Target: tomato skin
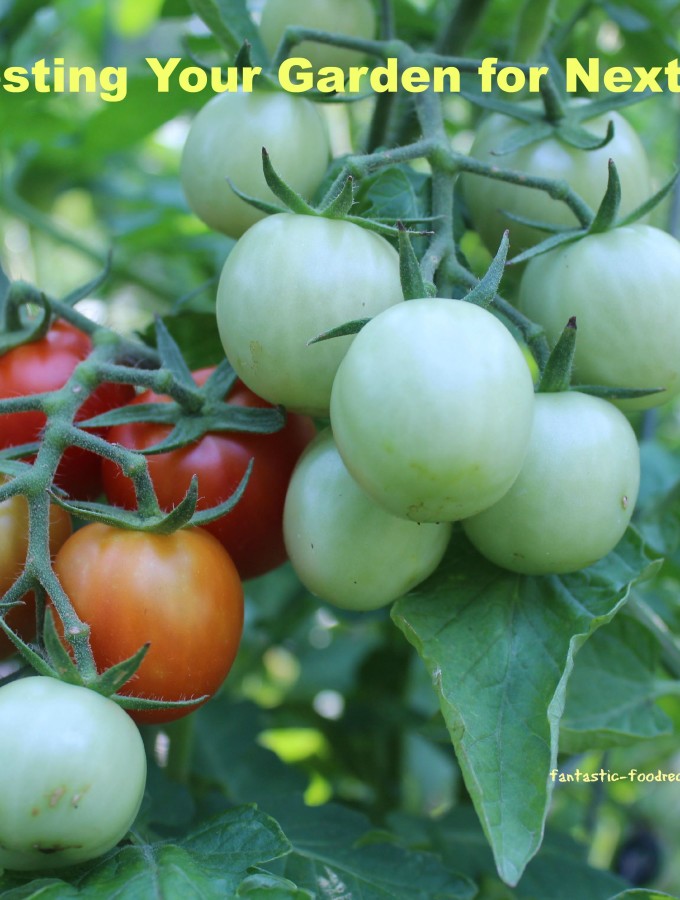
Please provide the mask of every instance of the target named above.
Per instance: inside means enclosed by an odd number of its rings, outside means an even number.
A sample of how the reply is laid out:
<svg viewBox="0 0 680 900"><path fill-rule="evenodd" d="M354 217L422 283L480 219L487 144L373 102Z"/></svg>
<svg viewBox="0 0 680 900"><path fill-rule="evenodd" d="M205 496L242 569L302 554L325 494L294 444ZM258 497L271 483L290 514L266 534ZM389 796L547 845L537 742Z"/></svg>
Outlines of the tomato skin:
<svg viewBox="0 0 680 900"><path fill-rule="evenodd" d="M261 16L260 31L266 50L273 56L287 26L294 25L367 39L374 38L376 30L376 16L370 0L310 0L267 0ZM358 52L335 46L306 41L294 47L290 55L307 59L315 69L325 66L337 66L343 68L360 64L363 58Z"/></svg>
<svg viewBox="0 0 680 900"><path fill-rule="evenodd" d="M46 335L37 341L16 347L0 357L0 399L53 391L62 388L78 364L88 356L92 349L92 343L89 337L67 322L58 320L50 328ZM75 499L92 499L101 492L101 469L99 456L71 446L65 453L56 474L55 483ZM0 416L0 449L38 441L47 418L41 412L19 412ZM126 403L134 396L134 389L127 385L107 383L100 386L80 408L76 421L82 421ZM103 431L92 428L92 433L102 435Z"/></svg>
<svg viewBox="0 0 680 900"><path fill-rule="evenodd" d="M353 480L338 453L330 429L326 429L311 444L298 462L287 494L284 518L284 533L292 565L305 587L321 598L341 608L353 610L372 610L387 605L410 590L432 573L442 559L451 534L449 523L415 523L391 515L376 504Z"/></svg>
<svg viewBox="0 0 680 900"><path fill-rule="evenodd" d="M331 404L331 423L338 449L350 473L372 498L392 514L420 522L452 521L467 517L496 502L509 488L519 472L529 442L534 401L532 378L521 350L503 324L484 309L462 300L418 299L403 303L378 315L360 331L341 364L334 383Z"/></svg>
<svg viewBox="0 0 680 900"><path fill-rule="evenodd" d="M120 692L130 696L173 701L214 694L227 676L237 652L243 625L243 590L234 564L218 541L202 529L186 529L167 535L120 530L96 522L79 530L62 546L53 567L80 618L91 626L91 647L99 670L131 657L147 641L151 646L139 670ZM129 711L136 722L168 722L197 709L198 705L176 710Z"/></svg>
<svg viewBox="0 0 680 900"><path fill-rule="evenodd" d="M111 849L123 838L136 818L144 792L146 777L146 758L142 738L130 718L112 701L88 689L45 677L28 677L0 687L0 795L3 799L0 820L0 867L21 871L61 868L95 858Z"/></svg>
<svg viewBox="0 0 680 900"><path fill-rule="evenodd" d="M281 404L294 411L323 416L327 416L334 373L354 337L345 336L308 346L307 341L327 330L351 320L374 315L403 300L397 252L381 237L350 222L301 215L277 214L257 223L237 244L226 260L218 287L217 318L221 339L227 356L239 376L249 388L272 403Z"/></svg>
<svg viewBox="0 0 680 900"><path fill-rule="evenodd" d="M613 122L615 130L612 140L602 148L589 151L578 150L553 136L506 154L496 156L495 151L510 135L525 126L519 120L497 113L492 114L479 125L470 153L473 158L504 168L567 181L594 212L599 206L607 187L609 158L616 163L622 186L621 214L626 215L652 195L652 182L645 150L632 127L619 113L611 111L603 115L587 120L582 124L592 133L605 136L609 120ZM500 211L506 211L531 220L574 228L579 224L574 214L563 202L552 199L543 191L479 176L465 175L463 181L464 193L475 229L488 249L493 253L497 252L504 230L509 229L511 251L516 254L546 238L549 233L512 220Z"/></svg>
<svg viewBox="0 0 680 900"><path fill-rule="evenodd" d="M261 151L265 147L278 174L295 190L309 200L321 182L329 161L330 151L326 124L313 104L306 99L281 92L246 92L217 94L197 114L188 134L181 161L181 181L189 205L195 214L210 227L236 239L265 214L238 197L227 183L229 178L242 193L273 203L280 203L267 185L263 173Z"/></svg>
<svg viewBox="0 0 680 900"><path fill-rule="evenodd" d="M531 260L523 276L520 288L519 306L530 318L544 326L551 341L556 341L570 317L575 316L578 328L574 366L575 383L634 388L665 388L664 392L633 400L617 401L621 409L643 409L663 404L680 393L680 317L677 312L680 281L680 242L659 229L643 224L635 224L585 238Z"/></svg>
<svg viewBox="0 0 680 900"><path fill-rule="evenodd" d="M518 478L505 496L495 505L462 523L464 530L479 552L501 567L524 574L555 574L576 571L594 563L616 546L629 523L637 498L640 474L639 450L633 429L623 414L605 400L576 392L537 395L533 430L527 457Z"/></svg>
<svg viewBox="0 0 680 900"><path fill-rule="evenodd" d="M208 508L226 500L238 486L252 458L254 463L249 482L241 499L230 513L204 526L228 551L243 580L256 577L282 564L287 557L283 539L283 509L288 483L297 459L316 432L313 422L306 417L289 414L284 429L268 435L219 432L206 434L199 442L177 450L147 456L148 467L161 507L170 510L184 498L194 474L199 476L199 494L198 509ZM170 432L170 426L148 423L131 423L110 428L108 440L134 450L144 449L160 442ZM104 459L102 468L105 492L110 502L128 509L136 508L134 485L113 462ZM244 407L263 407L270 406L241 383L237 382L228 395L229 402ZM133 403L166 402L171 398L148 391L139 396ZM215 369L207 368L193 373L197 384L203 385Z"/></svg>
<svg viewBox="0 0 680 900"><path fill-rule="evenodd" d="M0 503L0 598L8 591L20 573L25 562L28 545L29 517L27 500L22 496L14 496ZM23 598L23 605L15 607L6 614L5 619L10 626L23 640L28 641L34 637L36 628L36 614L34 597L32 592ZM50 504L50 552L53 558L72 532L71 518L67 512L55 504ZM3 632L0 636L0 660L4 659L16 652L15 646Z"/></svg>

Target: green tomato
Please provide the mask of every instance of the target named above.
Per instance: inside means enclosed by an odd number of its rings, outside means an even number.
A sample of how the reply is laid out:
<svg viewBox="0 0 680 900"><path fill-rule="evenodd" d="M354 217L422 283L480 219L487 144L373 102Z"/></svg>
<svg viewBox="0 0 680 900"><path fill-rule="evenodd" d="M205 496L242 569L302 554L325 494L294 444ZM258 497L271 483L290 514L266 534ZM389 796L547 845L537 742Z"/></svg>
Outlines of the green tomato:
<svg viewBox="0 0 680 900"><path fill-rule="evenodd" d="M276 170L289 185L308 199L315 193L325 173L330 152L326 125L315 106L307 100L281 92L248 93L238 92L216 95L202 108L193 121L184 148L181 164L181 180L188 203L197 216L213 229L237 238L265 214L238 197L227 182L229 178L241 192L261 200L275 203L279 202L266 184L262 167L262 148L266 148Z"/></svg>
<svg viewBox="0 0 680 900"><path fill-rule="evenodd" d="M299 461L289 485L284 512L284 536L289 557L302 583L314 594L338 607L354 610L372 610L390 603L410 590L433 572L441 560L450 538L451 527L448 523L420 524L395 517L377 505L356 483L347 470L336 448L331 431L327 429L310 444Z"/></svg>
<svg viewBox="0 0 680 900"><path fill-rule="evenodd" d="M266 48L273 57L287 26L292 25L371 40L376 32L376 18L372 3L368 0L268 0L262 12L260 27L260 32ZM345 68L362 63L363 55L358 52L335 46L306 41L294 47L290 55L307 59L315 69L325 66L334 66Z"/></svg>
<svg viewBox="0 0 680 900"><path fill-rule="evenodd" d="M337 446L349 471L366 492L392 514L420 522L452 521L470 516L498 501L519 474L529 440L534 404L532 377L520 348L504 325L488 311L462 300L418 299L399 304L375 317L356 337L337 373L331 399L331 422Z"/></svg>
<svg viewBox="0 0 680 900"><path fill-rule="evenodd" d="M652 194L651 179L645 150L633 129L620 114L612 111L582 123L590 132L602 136L606 134L608 122L613 121L615 130L612 140L602 148L589 151L577 149L555 137L550 137L502 155L496 155L496 149L525 125L518 120L498 113L491 114L479 127L469 154L474 158L498 167L524 172L533 175L565 180L593 210L597 209L604 195L608 179L608 161L613 158L621 180L622 192L621 213L625 215L645 201ZM572 211L562 202L551 198L543 191L480 176L464 175L463 188L474 227L489 250L495 254L505 230L509 229L510 244L514 255L547 237L548 233L512 220L503 213L508 212L528 219L566 227L576 227L578 222Z"/></svg>
<svg viewBox="0 0 680 900"><path fill-rule="evenodd" d="M625 416L613 406L602 399L576 392L537 395L533 429L527 457L517 480L497 504L462 523L466 534L480 553L501 567L524 574L554 574L575 571L594 563L614 548L627 528L637 499L640 475L639 451L634 432Z"/></svg>
<svg viewBox="0 0 680 900"><path fill-rule="evenodd" d="M95 858L113 848L128 831L137 814L144 793L146 776L146 756L139 731L127 714L112 701L88 689L71 685L46 677L28 677L0 687L0 867L24 871L64 867Z"/></svg>
<svg viewBox="0 0 680 900"><path fill-rule="evenodd" d="M353 223L320 217L279 214L265 218L243 236L227 258L219 284L217 302L217 318L221 339L227 356L240 378L254 392L274 404L281 404L295 411L327 416L334 374L353 338L349 335L308 346L307 342L319 334L354 319L370 317L402 300L398 254L383 238Z"/></svg>
<svg viewBox="0 0 680 900"><path fill-rule="evenodd" d="M575 316L578 328L574 372L577 383L634 388L665 388L665 392L638 399L617 402L623 409L640 409L662 404L680 392L680 316L678 312L680 289L680 242L656 228L640 223L584 238L531 260L522 278L519 303L521 310L533 320L544 326L550 339L556 341L570 317Z"/></svg>

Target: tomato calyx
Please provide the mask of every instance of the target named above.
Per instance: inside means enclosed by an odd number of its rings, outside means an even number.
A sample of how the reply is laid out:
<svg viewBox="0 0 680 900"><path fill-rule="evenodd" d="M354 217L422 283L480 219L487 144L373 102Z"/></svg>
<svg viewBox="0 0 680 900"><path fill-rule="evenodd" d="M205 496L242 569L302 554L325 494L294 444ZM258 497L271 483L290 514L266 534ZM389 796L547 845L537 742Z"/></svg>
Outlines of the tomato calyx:
<svg viewBox="0 0 680 900"><path fill-rule="evenodd" d="M51 321L51 311L44 295L24 282L18 281L11 284L4 295L0 295L0 355L21 345L39 340L47 334ZM26 321L21 315L21 307L29 304L38 306L39 316Z"/></svg>

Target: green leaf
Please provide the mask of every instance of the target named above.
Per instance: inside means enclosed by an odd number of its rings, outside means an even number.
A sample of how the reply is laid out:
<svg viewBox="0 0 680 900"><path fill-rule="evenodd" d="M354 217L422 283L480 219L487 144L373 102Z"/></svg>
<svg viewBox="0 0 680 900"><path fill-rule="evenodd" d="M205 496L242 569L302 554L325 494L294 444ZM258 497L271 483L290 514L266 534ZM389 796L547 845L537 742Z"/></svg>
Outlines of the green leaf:
<svg viewBox="0 0 680 900"><path fill-rule="evenodd" d="M639 888L625 891L608 899L611 900L680 900L677 896L658 891Z"/></svg>
<svg viewBox="0 0 680 900"><path fill-rule="evenodd" d="M581 649L576 656L574 669L568 685L566 705L561 725L560 750L571 753L579 753L595 748L606 748L625 745L667 734L672 730L671 719L655 704L658 694L657 669L660 657L658 644L654 636L635 619L623 614L616 617L608 627L599 630Z"/></svg>
<svg viewBox="0 0 680 900"><path fill-rule="evenodd" d="M258 873L249 876L242 882L237 893L237 898L247 898L247 900L314 900L315 895L308 891L299 889L296 885L287 879L267 873Z"/></svg>
<svg viewBox="0 0 680 900"><path fill-rule="evenodd" d="M249 868L285 856L290 846L277 824L270 818L253 807L238 807L206 821L182 840L119 847L101 861L94 864L82 878L76 879L76 883L87 896L132 898L155 897L180 897L184 900L222 900L227 897L234 897Z"/></svg>
<svg viewBox="0 0 680 900"><path fill-rule="evenodd" d="M565 835L547 831L544 843L539 853L529 864L522 878L511 894L517 900L608 900L612 893L625 887L623 880L609 872L596 869L588 865L586 857L587 849ZM456 868L474 879L481 879L491 870L493 863L487 842L470 806L463 806L453 810L438 821L427 823L426 830L432 849L440 855L445 863Z"/></svg>
<svg viewBox="0 0 680 900"><path fill-rule="evenodd" d="M356 191L356 211L362 216L372 219L384 219L388 221L416 222L425 221L430 214L429 190L430 176L417 172L407 166L389 166L373 176L362 179Z"/></svg>
<svg viewBox="0 0 680 900"><path fill-rule="evenodd" d="M191 311L163 317L164 325L179 347L190 369L196 369L217 364L224 359L224 352L215 323L215 312L205 313ZM149 346L155 346L155 331L152 325L139 335Z"/></svg>
<svg viewBox="0 0 680 900"><path fill-rule="evenodd" d="M408 596L395 603L392 618L418 652L430 673L469 793L493 850L500 877L514 886L539 847L550 798L549 771L555 767L559 725L574 654L589 635L612 618L628 596L632 585L654 567L639 536L630 529L615 551L595 565L572 575L540 577L517 576L491 566L459 536L438 572Z"/></svg>
<svg viewBox="0 0 680 900"><path fill-rule="evenodd" d="M246 39L251 46L251 55L256 64L266 66L268 59L257 28L250 17L247 10L245 0L189 0L189 4L194 13L200 17L226 50L235 57Z"/></svg>
<svg viewBox="0 0 680 900"><path fill-rule="evenodd" d="M370 822L358 813L334 804L317 807L306 807L299 798L281 797L267 804L266 809L279 821L292 845L292 850L285 860L284 874L300 887L310 890L322 898L355 897L365 900L471 900L477 890L469 880L448 869L433 855L405 850L392 843L384 843L386 835L371 834Z"/></svg>

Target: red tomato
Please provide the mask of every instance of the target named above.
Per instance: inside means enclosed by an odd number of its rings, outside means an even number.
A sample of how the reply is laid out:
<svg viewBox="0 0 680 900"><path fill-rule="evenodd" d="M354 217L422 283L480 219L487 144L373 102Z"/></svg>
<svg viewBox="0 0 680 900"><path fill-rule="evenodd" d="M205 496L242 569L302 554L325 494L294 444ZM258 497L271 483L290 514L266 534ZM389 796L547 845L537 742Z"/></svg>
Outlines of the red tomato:
<svg viewBox="0 0 680 900"><path fill-rule="evenodd" d="M20 574L25 562L28 543L29 515L26 499L22 496L16 496L0 503L0 598L6 593ZM36 618L34 595L31 593L23 598L23 605L15 607L6 614L6 621L26 642L35 636ZM66 511L52 503L50 507L50 552L54 556L71 534L72 529L70 517ZM0 635L0 659L4 659L14 653L16 648L3 631ZM4 480L0 476L0 484Z"/></svg>
<svg viewBox="0 0 680 900"><path fill-rule="evenodd" d="M244 495L230 513L205 526L228 551L243 579L263 574L284 562L287 557L283 540L283 510L287 488L295 463L316 432L310 418L289 413L284 429L272 434L232 433L208 433L198 442L180 449L147 457L150 474L161 506L170 510L184 498L194 473L198 476L199 495L198 510L211 507L227 499L239 485L250 460L254 459L253 469ZM165 438L171 426L149 423L130 423L110 428L108 436L109 441L137 450L153 446ZM105 493L111 502L128 509L137 508L132 481L123 475L115 463L105 460L102 467ZM246 407L270 407L238 380L228 396L229 403ZM146 392L135 399L134 403L167 402L169 397ZM204 384L214 369L202 369L193 374L198 385Z"/></svg>
<svg viewBox="0 0 680 900"><path fill-rule="evenodd" d="M64 385L78 364L88 356L92 348L91 338L67 322L57 320L42 339L15 348L0 357L0 399L58 390ZM101 465L99 456L76 448L69 448L63 456L55 480L56 484L76 499L91 499L101 492ZM0 449L37 441L46 421L45 416L38 412L20 412L0 416ZM132 386L116 384L102 384L88 399L80 409L77 420L84 420L126 403L135 395ZM97 435L103 432L93 429Z"/></svg>
<svg viewBox="0 0 680 900"><path fill-rule="evenodd" d="M151 645L138 671L120 692L129 696L174 701L214 694L228 674L237 652L243 625L243 591L236 568L223 547L210 534L196 527L165 535L123 530L98 523L79 529L60 550L53 566L79 617L91 627L90 642L96 664L101 671L129 657L147 642ZM182 717L199 706L173 710L130 712L136 722L166 722Z"/></svg>

